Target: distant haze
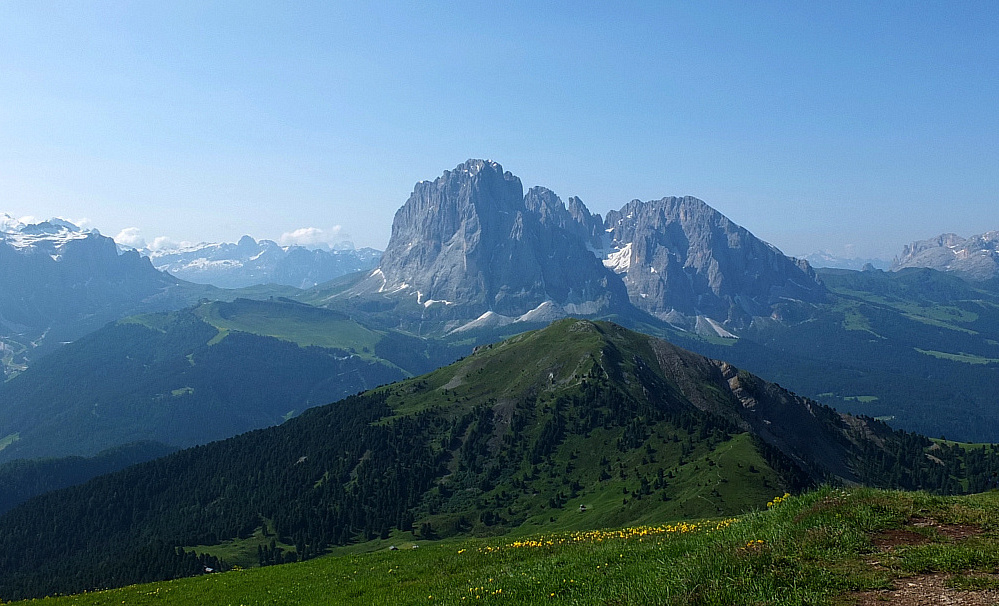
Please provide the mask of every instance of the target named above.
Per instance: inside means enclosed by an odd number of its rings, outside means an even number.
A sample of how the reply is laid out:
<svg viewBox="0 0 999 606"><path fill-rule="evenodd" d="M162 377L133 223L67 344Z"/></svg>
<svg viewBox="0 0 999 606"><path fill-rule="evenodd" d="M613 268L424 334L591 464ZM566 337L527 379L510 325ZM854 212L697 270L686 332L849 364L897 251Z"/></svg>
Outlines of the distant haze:
<svg viewBox="0 0 999 606"><path fill-rule="evenodd" d="M492 158L521 177L526 187L543 184L565 199L578 195L592 211L603 214L632 200L694 195L788 254L801 256L823 250L837 257L893 259L910 242L950 232L968 236L999 228L999 113L999 12L987 3L918 3L751 4L736 2L590 4L559 8L525 2L411 6L404 3L252 2L85 3L15 0L0 4L0 182L0 210L15 216L59 216L146 243L235 242L244 234L288 244L329 245L348 238L359 247L386 248L393 216L419 182L470 158Z"/></svg>

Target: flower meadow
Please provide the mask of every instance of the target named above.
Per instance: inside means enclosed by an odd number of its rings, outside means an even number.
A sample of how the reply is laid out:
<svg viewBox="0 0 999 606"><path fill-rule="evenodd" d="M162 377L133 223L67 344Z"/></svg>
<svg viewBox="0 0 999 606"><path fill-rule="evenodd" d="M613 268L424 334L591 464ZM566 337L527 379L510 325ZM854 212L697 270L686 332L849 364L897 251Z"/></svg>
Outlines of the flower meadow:
<svg viewBox="0 0 999 606"><path fill-rule="evenodd" d="M32 602L48 606L172 605L177 604L262 605L363 604L368 605L437 604L652 605L829 604L846 592L890 586L891 579L908 574L905 561L881 557L882 566L877 571L866 566L876 533L901 526L917 512L923 517L932 515L999 527L999 496L954 499L911 493L825 488L800 496L783 495L770 502L765 510L729 519L689 521L601 530L592 529L514 537L421 543L420 549L403 548L325 557L300 563L245 570ZM999 553L991 547L982 553Z"/></svg>
<svg viewBox="0 0 999 606"><path fill-rule="evenodd" d="M738 521L737 517L720 521L683 522L656 526L640 526L611 530L591 530L549 535L542 535L529 539L514 541L505 545L480 547L479 552L490 553L507 549L530 548L551 548L584 543L598 543L617 540L635 540L640 541L655 537L661 538L668 535L721 530ZM461 548L460 553L466 551Z"/></svg>

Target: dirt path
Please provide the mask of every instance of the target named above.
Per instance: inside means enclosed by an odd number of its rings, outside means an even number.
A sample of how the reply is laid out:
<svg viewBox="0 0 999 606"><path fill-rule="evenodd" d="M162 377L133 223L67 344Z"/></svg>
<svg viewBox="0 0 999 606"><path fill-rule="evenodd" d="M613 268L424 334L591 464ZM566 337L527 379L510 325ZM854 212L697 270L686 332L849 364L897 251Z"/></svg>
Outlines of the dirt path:
<svg viewBox="0 0 999 606"><path fill-rule="evenodd" d="M902 606L954 605L959 606L999 606L999 590L994 589L974 590L955 589L947 585L953 575L946 573L930 573L895 579L892 589L855 592L846 595L844 603L859 606L883 606L888 604ZM982 529L976 526L961 524L941 524L929 518L912 518L903 528L884 532L872 538L878 550L867 563L874 567L880 567L879 558L890 555L896 547L932 543L931 537L917 529L932 528L947 541L960 541L982 533ZM999 581L999 574L974 574L975 578Z"/></svg>
<svg viewBox="0 0 999 606"><path fill-rule="evenodd" d="M999 590L960 590L947 587L946 584L951 575L940 573L933 573L899 579L894 582L895 587L890 590L881 590L853 593L849 597L855 599L856 606L914 606L947 605L974 606L993 606L999 603Z"/></svg>

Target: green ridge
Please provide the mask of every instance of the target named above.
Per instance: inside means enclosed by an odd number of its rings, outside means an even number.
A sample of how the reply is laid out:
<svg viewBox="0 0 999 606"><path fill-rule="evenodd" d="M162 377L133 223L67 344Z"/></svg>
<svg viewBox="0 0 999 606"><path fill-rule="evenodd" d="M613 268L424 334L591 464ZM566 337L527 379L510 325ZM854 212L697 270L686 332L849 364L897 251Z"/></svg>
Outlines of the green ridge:
<svg viewBox="0 0 999 606"><path fill-rule="evenodd" d="M217 559L264 564L313 559L326 552L447 539L513 537L738 514L760 508L772 497L827 479L954 492L981 489L999 457L993 447L970 450L898 432L870 419L849 419L747 373L609 323L567 319L476 352L448 367L306 411L281 425L188 450L40 498L0 518L0 597L75 591L98 584L119 584L198 573L202 566L227 567ZM245 334L234 334L212 351ZM181 358L179 368L193 368Z"/></svg>

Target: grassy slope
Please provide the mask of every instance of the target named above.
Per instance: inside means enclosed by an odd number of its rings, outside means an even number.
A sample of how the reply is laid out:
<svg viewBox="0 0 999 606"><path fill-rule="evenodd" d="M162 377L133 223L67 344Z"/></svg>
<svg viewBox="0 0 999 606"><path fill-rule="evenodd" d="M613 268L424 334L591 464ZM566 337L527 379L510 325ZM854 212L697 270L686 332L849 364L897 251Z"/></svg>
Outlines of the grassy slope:
<svg viewBox="0 0 999 606"><path fill-rule="evenodd" d="M240 331L263 336L269 336L293 342L301 346L315 346L350 350L364 357L371 357L370 352L381 337L377 332L368 329L340 314L323 309L299 304L244 300L238 300L231 303L214 303L197 308L196 313L201 319L222 331Z"/></svg>
<svg viewBox="0 0 999 606"><path fill-rule="evenodd" d="M847 592L891 587L891 580L929 572L947 573L951 585L970 588L997 587L994 571L999 563L999 492L962 497L935 497L920 493L825 488L799 497L788 498L769 509L736 518L597 532L550 532L527 539L499 538L421 544L421 548L328 557L297 564L232 572L33 602L44 605L177 604L454 604L472 601L517 604L796 604L851 603ZM948 524L962 524L967 531L963 537L950 538L945 531ZM879 546L892 531L907 538L889 549Z"/></svg>
<svg viewBox="0 0 999 606"><path fill-rule="evenodd" d="M602 480L594 475L574 497L568 498L563 506L556 508L547 507L549 496L558 492L569 494L566 481L542 464L536 480L514 507L525 516L523 524L516 528L485 527L476 522L470 532L485 535L505 532L514 537L528 536L541 531L552 532L582 531L619 526L623 524L656 524L662 522L722 515L727 512L748 511L760 506L777 493L782 480L760 455L748 434L740 434L715 448L698 450L685 464L673 467L674 475L666 490L644 495L638 493L637 473L655 476L656 462L641 464L641 454L633 454L620 462L625 472ZM261 526L248 538L227 540L220 544L186 546L187 550L210 554L231 564L246 568L257 566L257 546L267 547L276 538L276 544L287 552L295 551L294 545L285 542L271 530L266 534ZM578 452L578 458L572 461L578 468L600 470L599 459L606 454L618 452L612 445L618 434L602 434L590 445L579 439L570 439L553 469L564 466L569 462L565 452ZM332 553L364 553L396 544L411 545L422 540L418 533L394 530L389 539L371 541L345 547L333 547ZM472 506L473 500L461 511L424 517L438 528L457 517L475 521L478 512ZM508 484L502 484L495 489L476 495L477 499L487 502L503 491L516 491ZM662 493L669 494L669 501L661 498Z"/></svg>
<svg viewBox="0 0 999 606"><path fill-rule="evenodd" d="M647 423L648 437L643 448L618 448L624 427L601 427L585 433L570 433L549 457L533 465L525 460L513 476L503 476L489 489L455 486L445 505L417 514L417 525L429 521L439 533L488 535L509 532L519 536L543 530L577 530L732 514L754 509L785 490L786 482L762 457L749 434L741 433L716 441L704 440L667 422ZM524 334L503 343L490 346L452 366L374 390L389 393L388 403L400 417L434 409L455 416L476 404L489 403L497 411L530 393L540 419L559 393L574 394L580 377L587 375L598 360L589 352L601 352L605 337L618 344L621 361L603 363L629 373L634 371L631 353L638 351L648 359L655 359L644 338L613 330L601 334L584 321L587 330L578 330L574 321L565 321L546 330ZM272 538L259 530L252 537L232 540L213 546L187 546L242 566L256 565L258 546L267 546ZM510 521L493 527L481 523L479 514L492 508ZM389 542L417 540L417 533L395 531ZM535 423L524 429L525 437L533 441L542 423ZM553 508L550 498L562 494L566 500ZM663 486L655 485L655 478L662 477ZM643 491L643 479L651 485Z"/></svg>

